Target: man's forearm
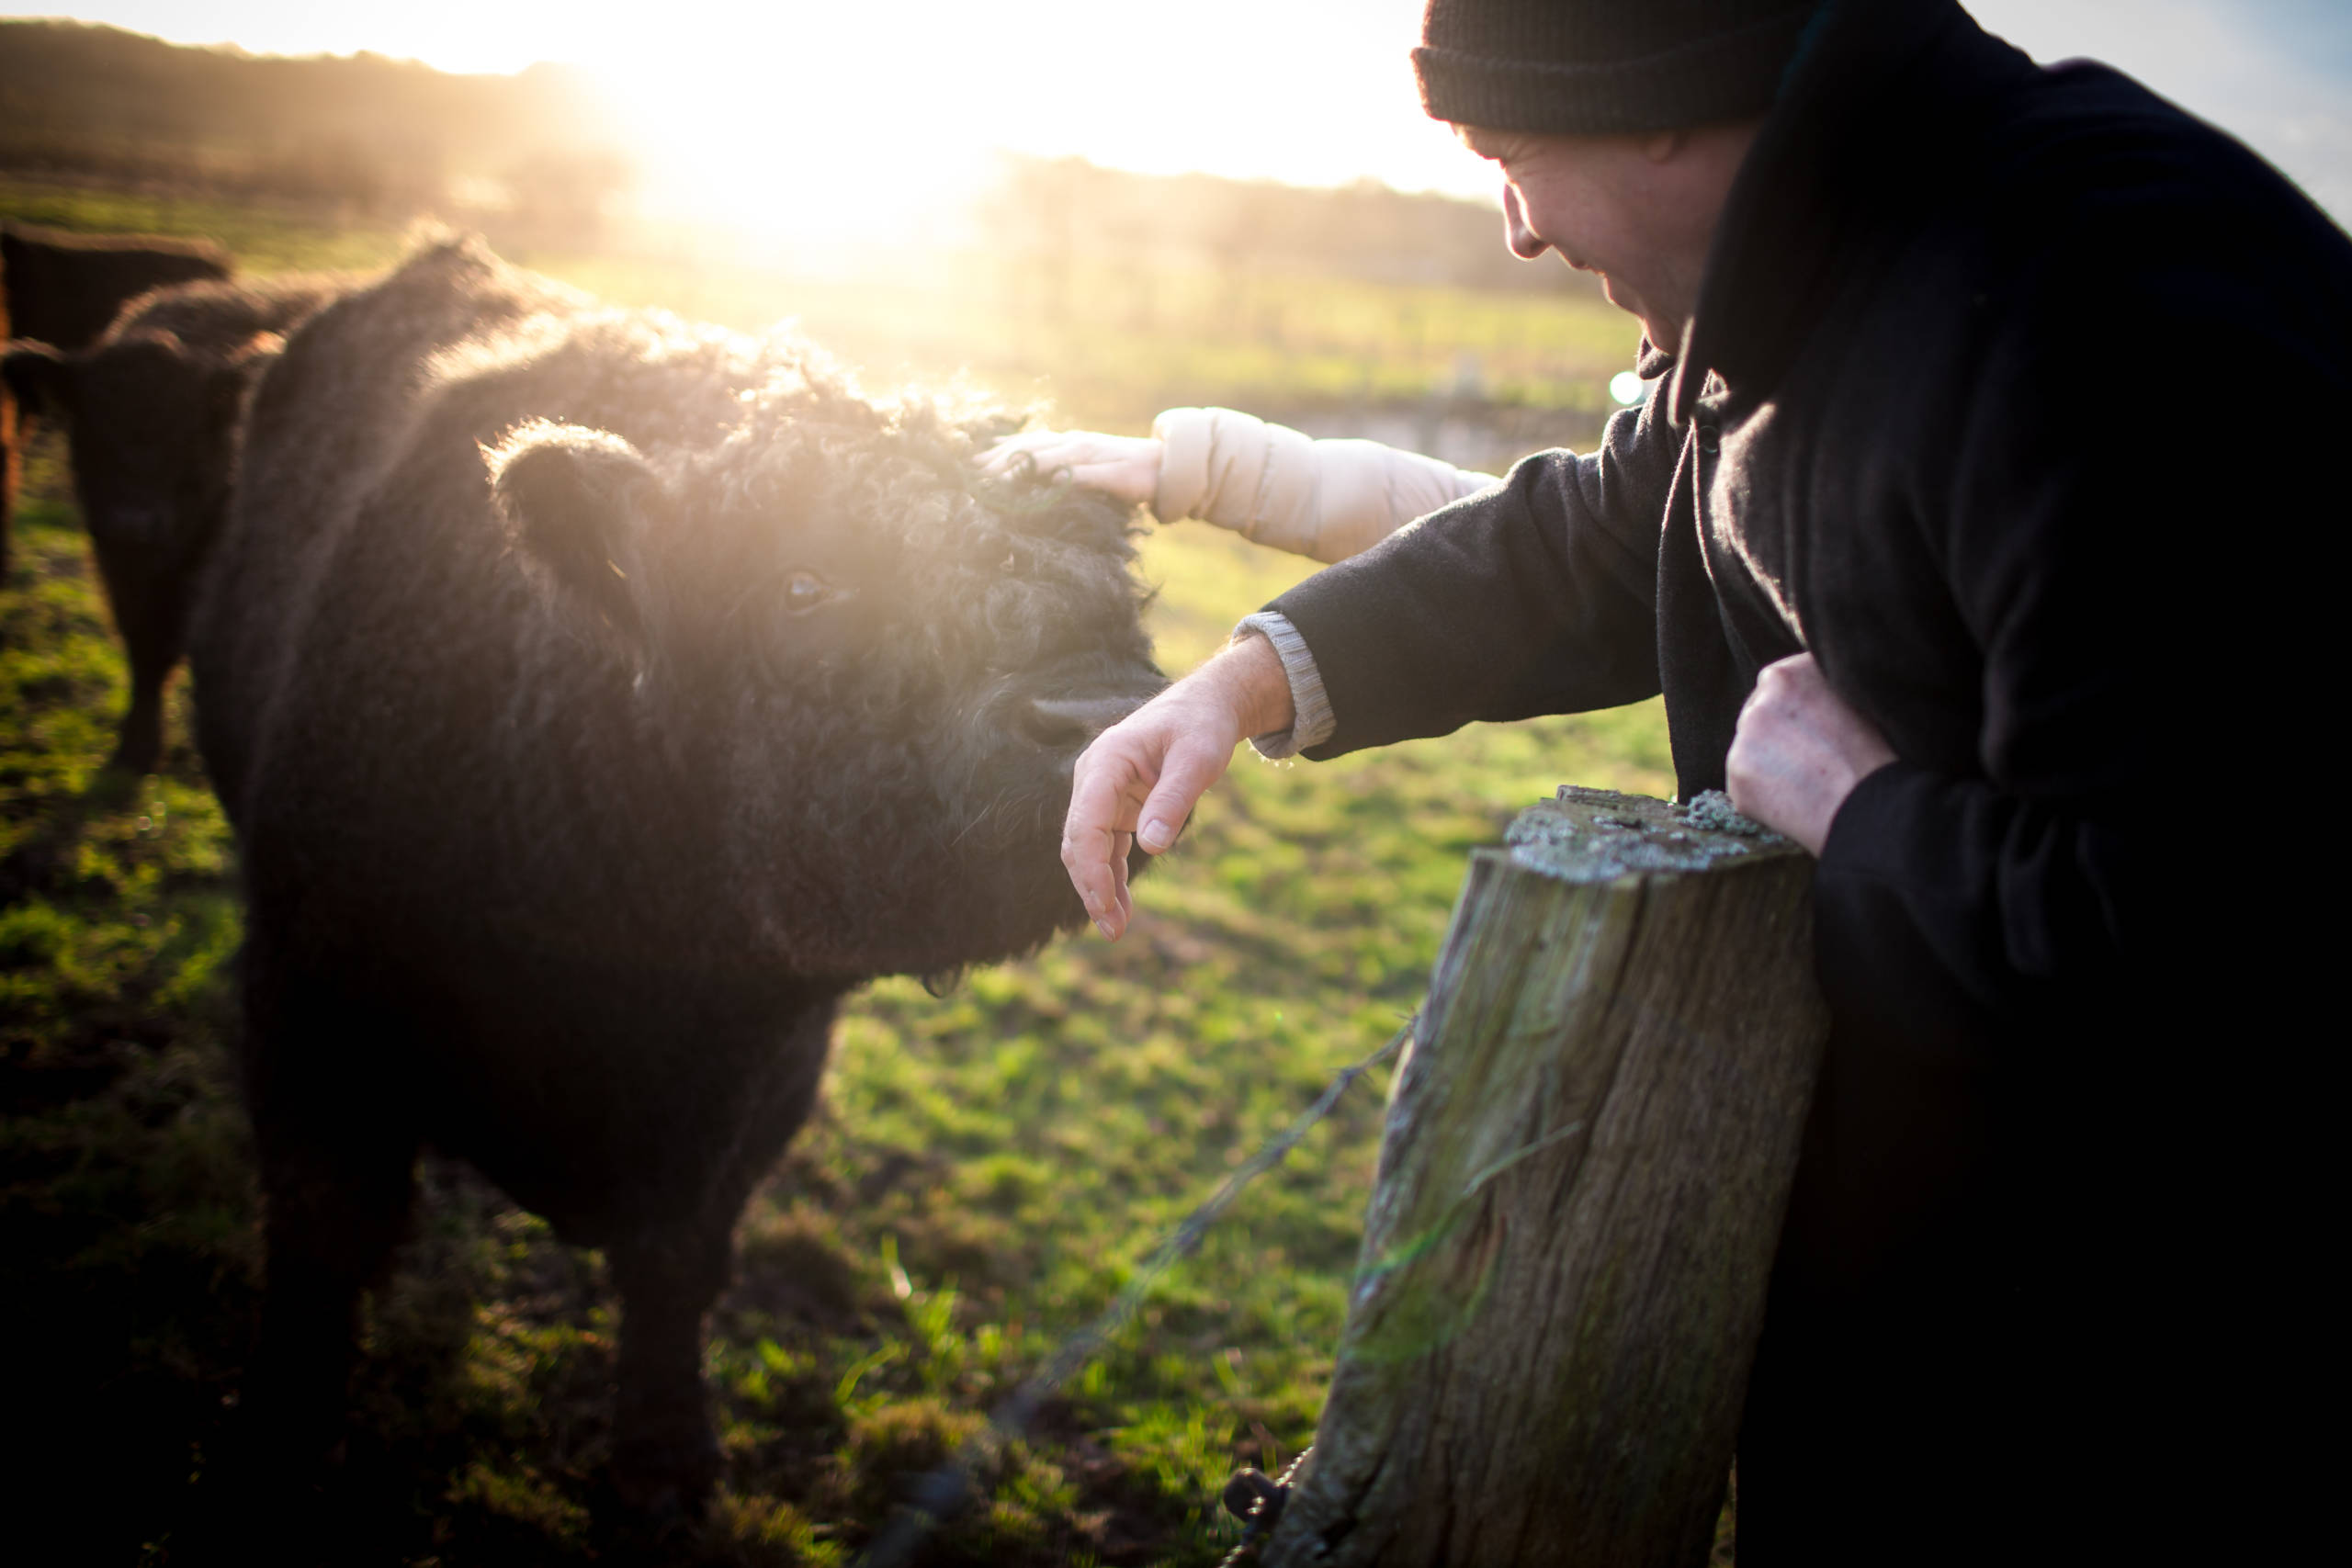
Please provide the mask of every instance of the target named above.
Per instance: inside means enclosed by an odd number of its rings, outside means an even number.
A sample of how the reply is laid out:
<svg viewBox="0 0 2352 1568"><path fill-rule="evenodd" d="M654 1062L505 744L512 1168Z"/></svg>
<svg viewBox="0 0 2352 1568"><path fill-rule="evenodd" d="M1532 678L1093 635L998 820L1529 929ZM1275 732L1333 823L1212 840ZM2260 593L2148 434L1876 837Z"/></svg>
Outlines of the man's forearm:
<svg viewBox="0 0 2352 1568"><path fill-rule="evenodd" d="M1617 705L1657 693L1657 523L1644 540L1616 532L1598 513L1599 481L1583 471L1592 460L1560 452L1523 462L1506 483L1408 526L1367 553L1304 580L1266 607L1285 615L1312 649L1335 728L1301 747L1317 758L1460 728L1464 724Z"/></svg>

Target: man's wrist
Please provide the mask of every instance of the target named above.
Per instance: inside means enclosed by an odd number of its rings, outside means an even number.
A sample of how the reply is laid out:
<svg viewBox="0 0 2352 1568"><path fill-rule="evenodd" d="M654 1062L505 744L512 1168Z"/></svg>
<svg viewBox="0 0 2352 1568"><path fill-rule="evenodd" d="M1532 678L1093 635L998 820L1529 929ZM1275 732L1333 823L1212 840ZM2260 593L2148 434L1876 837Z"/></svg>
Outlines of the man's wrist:
<svg viewBox="0 0 2352 1568"><path fill-rule="evenodd" d="M1329 738L1337 726L1319 669L1301 633L1280 611L1263 610L1244 618L1236 628L1236 639L1253 634L1267 642L1279 659L1286 682L1289 704L1284 722L1278 727L1250 732L1253 746L1267 759L1286 759Z"/></svg>
<svg viewBox="0 0 2352 1568"><path fill-rule="evenodd" d="M1846 792L1828 818L1816 858L1827 862L1834 858L1843 866L1869 860L1885 839L1884 822L1892 803L1903 799L1907 779L1917 776L1920 771L1897 758L1885 761L1863 773Z"/></svg>
<svg viewBox="0 0 2352 1568"><path fill-rule="evenodd" d="M1227 692L1245 737L1290 730L1295 716L1290 681L1282 658L1270 638L1254 628L1238 630L1216 660L1218 678Z"/></svg>

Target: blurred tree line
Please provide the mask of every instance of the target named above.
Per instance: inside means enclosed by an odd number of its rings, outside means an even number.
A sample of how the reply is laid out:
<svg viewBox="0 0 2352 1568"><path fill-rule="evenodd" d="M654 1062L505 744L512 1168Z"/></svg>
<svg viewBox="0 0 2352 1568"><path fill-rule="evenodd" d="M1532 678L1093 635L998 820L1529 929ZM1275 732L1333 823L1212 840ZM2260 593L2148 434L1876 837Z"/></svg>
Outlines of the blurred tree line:
<svg viewBox="0 0 2352 1568"><path fill-rule="evenodd" d="M459 75L379 55L288 58L177 45L107 27L57 20L0 20L0 175L170 196L297 203L342 220L439 214L489 231L500 243L574 251L617 248L607 224L634 189L636 174L609 132L616 118L584 73L545 63L513 75ZM1286 351L1313 337L1296 279L1338 276L1413 291L1450 288L1598 297L1593 280L1555 265L1521 264L1506 252L1494 204L1395 191L1374 182L1319 190L1198 175L1151 176L1096 166L1081 159L1006 155L973 212L1001 309L1024 323L1201 331ZM1432 339L1430 322L1402 318L1383 331L1405 353Z"/></svg>
<svg viewBox="0 0 2352 1568"><path fill-rule="evenodd" d="M548 238L590 238L632 178L627 159L601 139L599 107L583 78L565 67L540 64L514 76L460 75L378 55L276 59L227 49L187 49L114 28L68 21L0 21L0 171L25 176L235 198L288 200L368 217L397 218L470 201Z"/></svg>
<svg viewBox="0 0 2352 1568"><path fill-rule="evenodd" d="M1375 283L1566 294L1599 293L1594 280L1558 265L1529 265L1508 254L1497 207L1438 195L1398 192L1370 179L1335 189L1306 189L1266 181L1238 181L1198 174L1157 177L1095 166L1081 159L1008 155L978 213L983 240L1002 260L1014 307L1034 318L1069 309L1076 274L1107 266L1127 280L1129 312L1140 321L1153 316L1162 271L1171 266L1214 274L1235 318L1228 325L1247 332L1261 324L1250 319L1266 308L1253 298L1253 279L1283 275L1351 276Z"/></svg>

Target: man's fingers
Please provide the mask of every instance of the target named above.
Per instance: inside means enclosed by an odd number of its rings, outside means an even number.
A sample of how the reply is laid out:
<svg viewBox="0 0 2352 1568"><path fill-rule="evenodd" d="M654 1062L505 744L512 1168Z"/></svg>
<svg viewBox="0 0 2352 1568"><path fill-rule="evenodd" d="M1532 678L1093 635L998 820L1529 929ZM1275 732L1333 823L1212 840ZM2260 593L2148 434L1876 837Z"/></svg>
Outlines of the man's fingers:
<svg viewBox="0 0 2352 1568"><path fill-rule="evenodd" d="M1128 861L1134 840L1132 833L1121 832L1114 835L1111 863L1114 895L1117 911L1115 924L1122 932L1132 919L1133 909L1132 893L1129 883Z"/></svg>
<svg viewBox="0 0 2352 1568"><path fill-rule="evenodd" d="M1090 919L1106 937L1115 941L1125 926L1129 906L1124 887L1124 871L1118 868L1120 857L1112 851L1114 840L1127 836L1104 834L1091 840L1102 852L1092 855L1070 840L1066 840L1062 860Z"/></svg>
<svg viewBox="0 0 2352 1568"><path fill-rule="evenodd" d="M1148 853L1163 853L1172 845L1199 799L1228 766L1232 749L1187 744L1170 751L1153 787L1137 815L1136 840Z"/></svg>
<svg viewBox="0 0 2352 1568"><path fill-rule="evenodd" d="M1062 834L1061 860L1091 918L1113 939L1123 931L1133 909L1125 874L1128 852L1136 845L1154 855L1169 850L1203 793L1227 770L1250 713L1264 705L1239 703L1224 677L1195 672L1101 736L1080 754L1073 769L1070 802Z"/></svg>
<svg viewBox="0 0 2352 1568"><path fill-rule="evenodd" d="M1100 921L1118 908L1119 877L1114 867L1118 859L1115 850L1116 840L1124 835L1106 829L1066 828L1062 852L1064 865L1091 918Z"/></svg>
<svg viewBox="0 0 2352 1568"><path fill-rule="evenodd" d="M1198 796L1162 787L1147 804L1139 819L1137 840L1147 852L1156 855L1167 852L1180 834Z"/></svg>
<svg viewBox="0 0 2352 1568"><path fill-rule="evenodd" d="M1798 655L1765 667L1742 711L1725 762L1726 788L1736 807L1821 854L1834 818L1860 780L1896 757L1882 734L1837 694L1810 655Z"/></svg>
<svg viewBox="0 0 2352 1568"><path fill-rule="evenodd" d="M1098 743L1080 758L1074 772L1071 802L1066 818L1061 850L1062 862L1089 915L1114 940L1125 924L1125 845L1132 841L1137 802L1149 782L1141 761Z"/></svg>

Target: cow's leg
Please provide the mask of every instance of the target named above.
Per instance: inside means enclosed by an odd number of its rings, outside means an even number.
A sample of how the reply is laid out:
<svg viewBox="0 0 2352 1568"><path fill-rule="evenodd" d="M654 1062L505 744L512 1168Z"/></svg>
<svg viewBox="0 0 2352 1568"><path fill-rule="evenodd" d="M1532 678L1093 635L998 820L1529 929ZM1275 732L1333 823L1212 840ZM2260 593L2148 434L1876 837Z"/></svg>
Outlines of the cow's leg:
<svg viewBox="0 0 2352 1568"><path fill-rule="evenodd" d="M246 1030L241 1051L245 1102L253 1122L266 1206L266 1273L260 1330L242 1395L252 1456L295 1476L314 1477L340 1442L361 1295L386 1274L411 1213L419 1134L403 1095L402 1064L413 1063L398 1023L302 970L275 963L265 929L249 942L244 962Z"/></svg>
<svg viewBox="0 0 2352 1568"><path fill-rule="evenodd" d="M705 1319L730 1273L732 1211L638 1234L610 1249L609 1256L622 1306L611 1477L615 1497L631 1514L653 1519L700 1512L718 1477L720 1463L700 1368Z"/></svg>
<svg viewBox="0 0 2352 1568"><path fill-rule="evenodd" d="M239 1416L230 1440L205 1471L173 1544L173 1562L242 1567L259 1562L330 1562L346 1548L334 1485L361 1291L380 1274L404 1225L414 1149L375 1139L334 1140L332 1126L304 1131L256 1117L264 1168L267 1269L259 1337L243 1379Z"/></svg>
<svg viewBox="0 0 2352 1568"><path fill-rule="evenodd" d="M133 644L129 645L130 703L119 728L118 745L107 765L141 776L153 772L161 759L164 743L164 687L176 657L176 650L166 656Z"/></svg>
<svg viewBox="0 0 2352 1568"><path fill-rule="evenodd" d="M130 678L130 705L119 729L118 747L107 765L141 775L153 772L160 760L164 742L164 687L185 649L186 574L167 558L159 558L164 547L153 540L122 541L94 534L93 544L116 626L125 648Z"/></svg>
<svg viewBox="0 0 2352 1568"><path fill-rule="evenodd" d="M248 1056L248 1098L261 1158L266 1211L266 1273L259 1334L243 1378L238 1418L228 1444L207 1468L174 1547L174 1561L198 1564L335 1560L343 1545L334 1493L361 1293L382 1274L404 1227L411 1198L415 1142L323 1100L308 1106L281 1081L265 1097L251 1093L255 1060Z"/></svg>
<svg viewBox="0 0 2352 1568"><path fill-rule="evenodd" d="M255 1129L263 1150L267 1269L260 1330L243 1393L256 1454L297 1475L312 1472L329 1458L341 1439L362 1293L382 1279L406 1226L413 1197L416 1142L379 1127L345 1124Z"/></svg>
<svg viewBox="0 0 2352 1568"><path fill-rule="evenodd" d="M623 1306L611 1475L613 1496L638 1524L700 1512L718 1475L720 1463L700 1369L705 1320L732 1271L734 1227L753 1188L809 1114L821 1074L835 1000L829 995L798 1009L779 1048L769 1043L760 1054L764 1070L755 1080L736 1083L723 1116L685 1143L713 1163L678 1185L700 1195L673 1216L640 1226L608 1247L607 1254Z"/></svg>
<svg viewBox="0 0 2352 1568"><path fill-rule="evenodd" d="M719 1447L710 1429L710 1402L703 1385L703 1325L734 1267L734 1229L754 1188L808 1116L825 1065L836 997L825 995L798 1004L779 1043L764 1026L740 1058L758 1065L739 1077L728 1074L724 1109L682 1145L708 1164L690 1172L672 1170L678 1190L699 1195L605 1247L621 1302L621 1359L612 1427L612 1495L637 1525L701 1512L719 1474ZM706 1051L706 1058L724 1058L724 1051Z"/></svg>

